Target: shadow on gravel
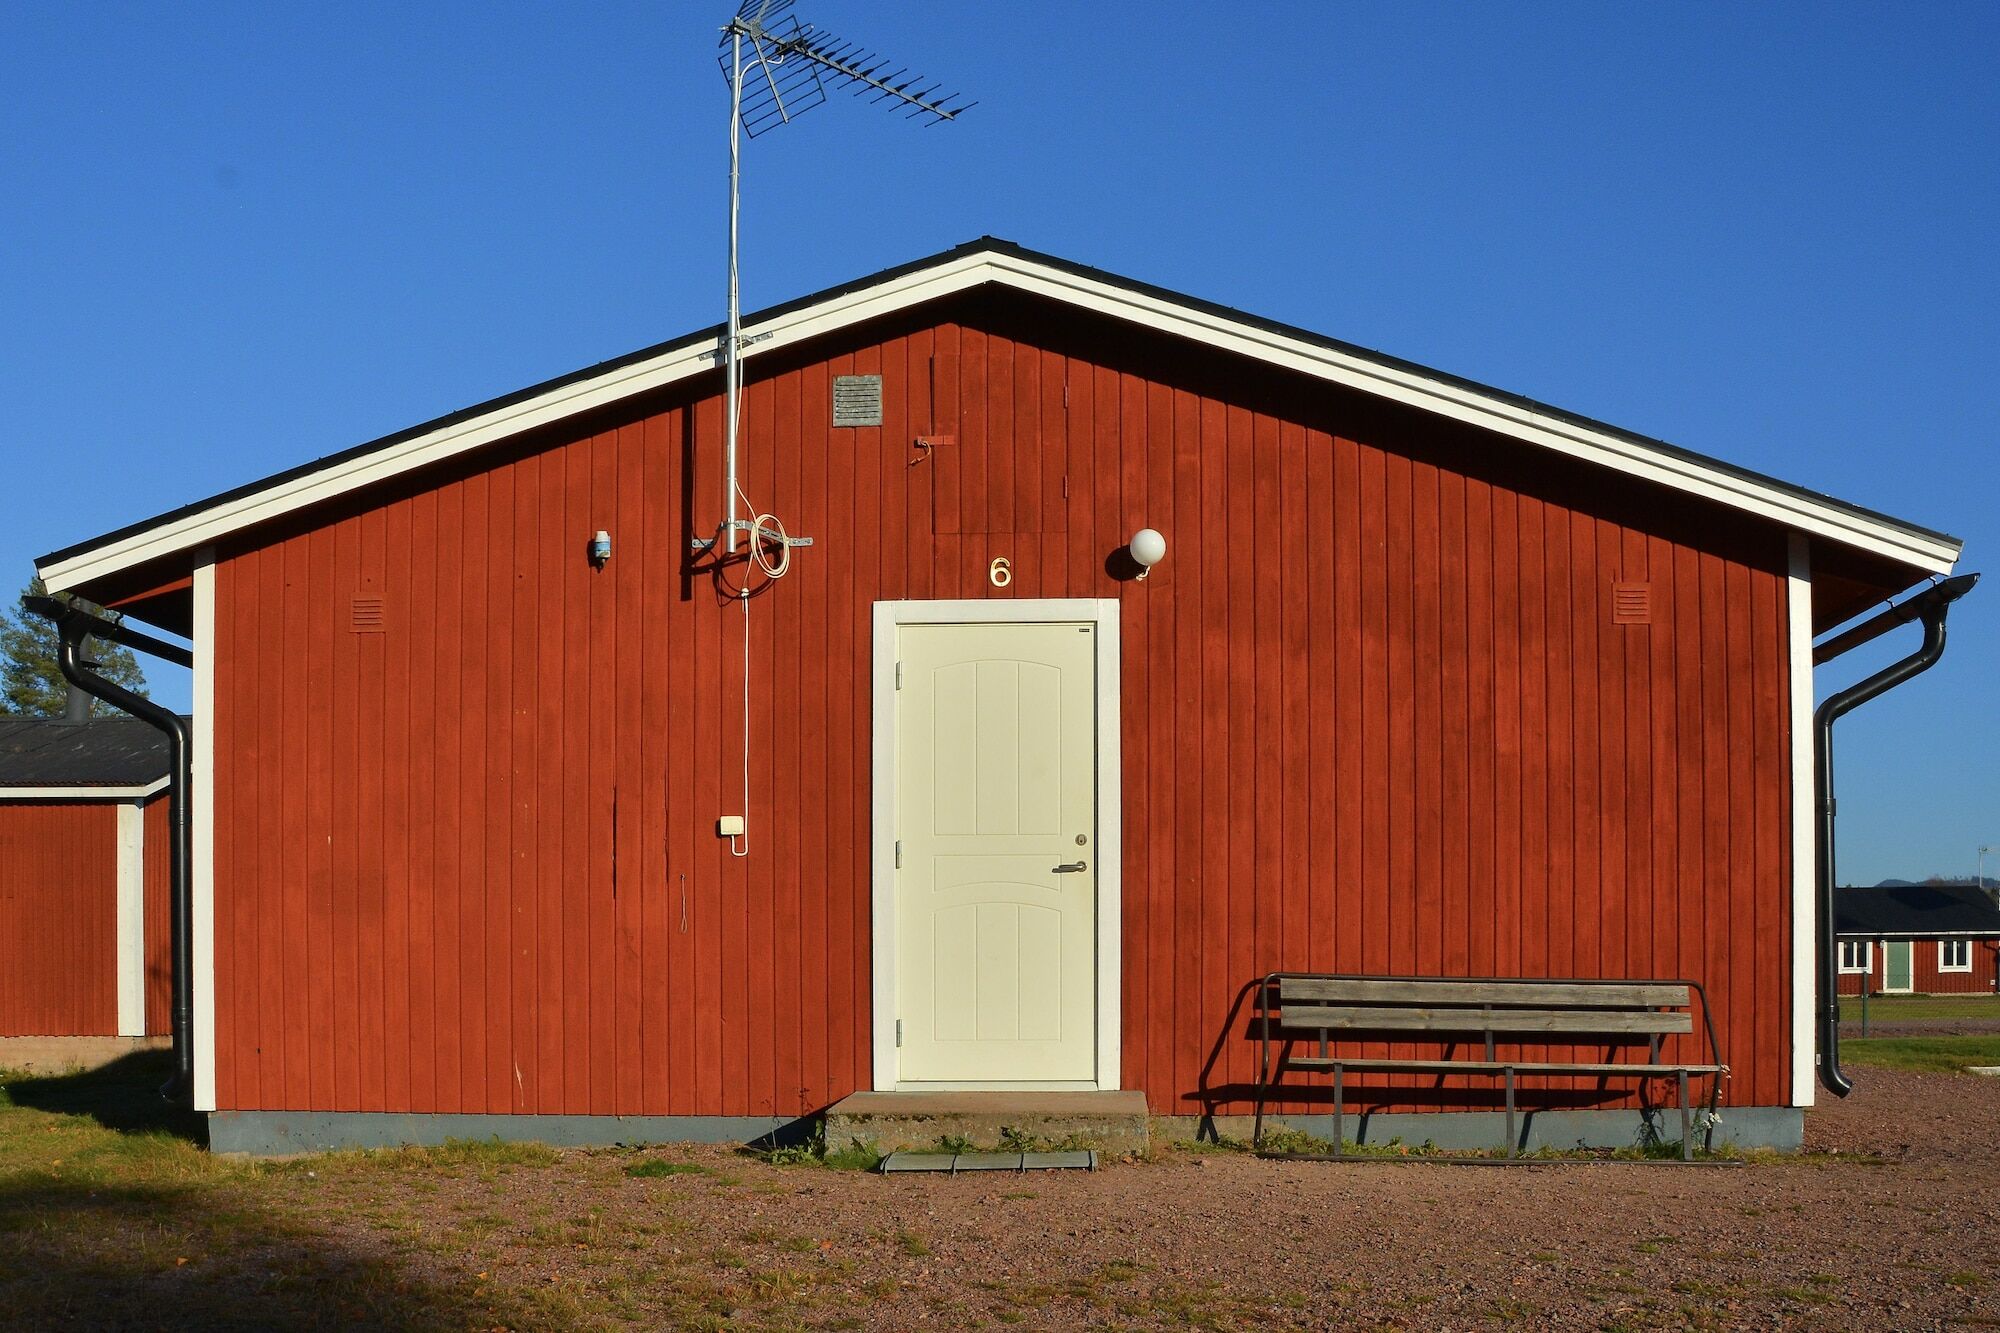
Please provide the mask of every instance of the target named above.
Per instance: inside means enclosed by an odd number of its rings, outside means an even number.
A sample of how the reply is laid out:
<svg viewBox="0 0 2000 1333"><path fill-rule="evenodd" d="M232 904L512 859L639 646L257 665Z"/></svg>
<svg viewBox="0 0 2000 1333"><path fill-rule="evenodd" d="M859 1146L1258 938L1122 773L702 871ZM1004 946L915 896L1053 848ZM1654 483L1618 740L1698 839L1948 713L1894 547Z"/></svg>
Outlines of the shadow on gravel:
<svg viewBox="0 0 2000 1333"><path fill-rule="evenodd" d="M125 1328L212 1329L365 1327L435 1329L549 1326L552 1310L475 1278L427 1273L419 1238L391 1233L379 1240L341 1231L341 1202L301 1197L301 1175L280 1169L222 1163L203 1152L205 1118L163 1101L158 1091L170 1070L170 1055L147 1051L80 1075L13 1078L0 1099L0 1325L9 1328ZM26 1110L73 1118L49 1121Z"/></svg>
<svg viewBox="0 0 2000 1333"><path fill-rule="evenodd" d="M209 1329L372 1327L426 1329L537 1325L545 1320L471 1281L449 1286L410 1274L392 1255L365 1253L300 1221L277 1218L231 1192L192 1184L68 1185L47 1175L25 1179L17 1175L0 1183L0 1309L9 1328L122 1327Z"/></svg>

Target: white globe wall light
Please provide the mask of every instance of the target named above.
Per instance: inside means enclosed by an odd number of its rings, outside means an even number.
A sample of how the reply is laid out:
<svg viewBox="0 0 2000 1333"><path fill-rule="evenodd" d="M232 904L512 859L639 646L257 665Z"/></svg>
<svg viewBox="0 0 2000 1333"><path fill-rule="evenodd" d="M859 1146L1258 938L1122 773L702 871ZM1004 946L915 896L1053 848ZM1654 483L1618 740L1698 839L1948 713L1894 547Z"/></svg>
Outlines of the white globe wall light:
<svg viewBox="0 0 2000 1333"><path fill-rule="evenodd" d="M1128 549L1134 561L1140 566L1139 579L1145 579L1153 566L1163 559L1166 553L1166 541L1162 534L1152 528L1142 528L1130 538Z"/></svg>

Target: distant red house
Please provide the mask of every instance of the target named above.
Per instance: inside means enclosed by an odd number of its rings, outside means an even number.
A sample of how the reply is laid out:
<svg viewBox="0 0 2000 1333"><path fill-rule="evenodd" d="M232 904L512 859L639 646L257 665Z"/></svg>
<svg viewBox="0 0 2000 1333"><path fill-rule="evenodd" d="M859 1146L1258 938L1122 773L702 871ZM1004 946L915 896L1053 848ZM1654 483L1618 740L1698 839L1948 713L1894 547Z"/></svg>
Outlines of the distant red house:
<svg viewBox="0 0 2000 1333"><path fill-rule="evenodd" d="M124 717L82 721L0 717L0 1065L91 1063L169 1030L169 985L166 798L168 759L164 737L150 726Z"/></svg>
<svg viewBox="0 0 2000 1333"><path fill-rule="evenodd" d="M1986 893L1971 885L1925 885L1841 888L1836 894L1836 936L1839 942L1840 995L1860 995L1865 984L1870 994L1993 994L2000 989L2000 909Z"/></svg>
<svg viewBox="0 0 2000 1333"><path fill-rule="evenodd" d="M1272 969L1433 975L1693 979L1713 1003L1733 1138L1795 1147L1814 1091L1813 640L1956 564L1957 539L1585 417L1276 322L988 239L745 317L741 493L724 492L722 331L712 327L418 426L43 557L44 582L192 639L192 1087L216 1146L254 1151L499 1133L580 1141L753 1137L863 1090L1140 1091L1156 1116L1248 1113L1257 1064L1242 996ZM721 521L771 510L799 540L782 579L757 572ZM1576 1136L1629 1144L1643 1108L1627 1086L1583 1092Z"/></svg>

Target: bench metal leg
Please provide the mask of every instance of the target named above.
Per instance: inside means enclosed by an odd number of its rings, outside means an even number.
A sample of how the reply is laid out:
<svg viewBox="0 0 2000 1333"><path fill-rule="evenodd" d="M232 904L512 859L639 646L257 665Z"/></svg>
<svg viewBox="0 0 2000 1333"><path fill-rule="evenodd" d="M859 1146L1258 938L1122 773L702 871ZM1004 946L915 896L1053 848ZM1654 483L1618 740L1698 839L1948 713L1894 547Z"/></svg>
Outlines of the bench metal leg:
<svg viewBox="0 0 2000 1333"><path fill-rule="evenodd" d="M1253 1152L1261 1151L1261 1144L1266 1096L1269 1089L1269 1075L1268 1068L1260 1069L1256 1093L1254 1112L1252 1148Z"/></svg>
<svg viewBox="0 0 2000 1333"><path fill-rule="evenodd" d="M1337 1063L1334 1067L1334 1082L1333 1143L1335 1155L1344 1155L1344 1067Z"/></svg>
<svg viewBox="0 0 2000 1333"><path fill-rule="evenodd" d="M1505 1071L1506 1141L1506 1157L1513 1158L1517 1151L1515 1089L1515 1071L1510 1065Z"/></svg>
<svg viewBox="0 0 2000 1333"><path fill-rule="evenodd" d="M1684 1069L1679 1072L1677 1077L1682 1135L1682 1161L1692 1161L1692 1149L1689 1098L1689 1076Z"/></svg>

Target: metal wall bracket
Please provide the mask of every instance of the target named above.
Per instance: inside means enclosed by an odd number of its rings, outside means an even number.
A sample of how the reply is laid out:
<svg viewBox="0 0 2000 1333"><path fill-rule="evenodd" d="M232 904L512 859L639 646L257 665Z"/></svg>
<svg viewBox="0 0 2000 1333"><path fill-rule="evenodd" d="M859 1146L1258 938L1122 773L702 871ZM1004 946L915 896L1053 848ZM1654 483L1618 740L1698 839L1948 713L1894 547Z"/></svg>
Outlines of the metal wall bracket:
<svg viewBox="0 0 2000 1333"><path fill-rule="evenodd" d="M759 529L753 521L738 519L724 522L718 527L718 533L733 529L759 536L768 541L778 541L784 546L793 548L814 546L814 539L810 537L785 536L781 538L768 529ZM697 537L690 540L690 549L694 551L705 551L713 548L717 541L716 537L703 538Z"/></svg>
<svg viewBox="0 0 2000 1333"><path fill-rule="evenodd" d="M739 336L737 344L739 348L749 347L768 340L776 335L769 331L756 334ZM698 353L699 360L719 360L725 355L726 346Z"/></svg>

